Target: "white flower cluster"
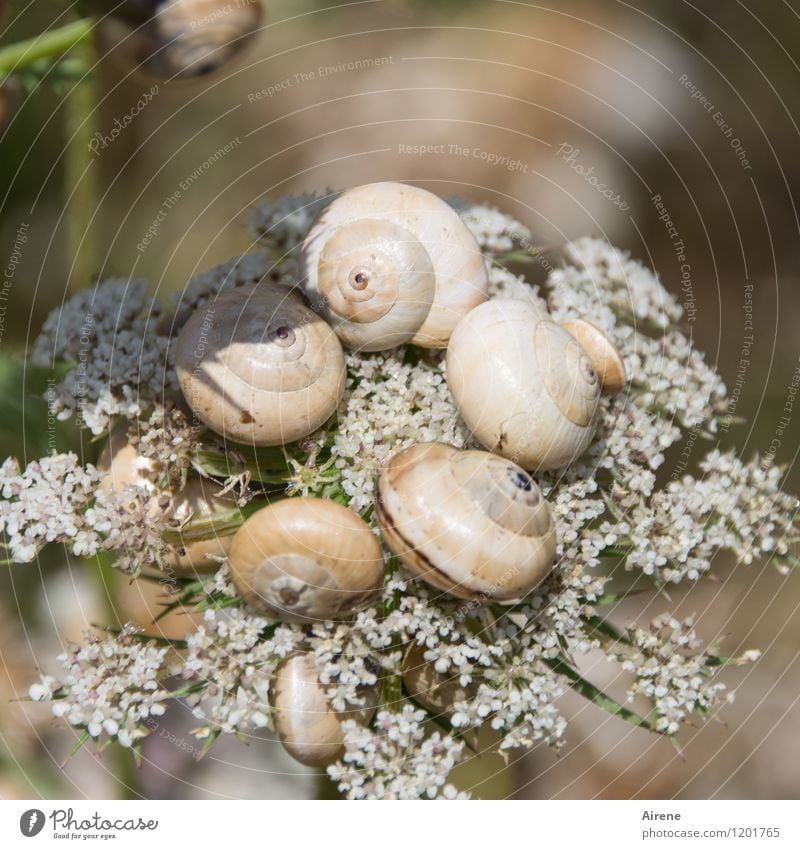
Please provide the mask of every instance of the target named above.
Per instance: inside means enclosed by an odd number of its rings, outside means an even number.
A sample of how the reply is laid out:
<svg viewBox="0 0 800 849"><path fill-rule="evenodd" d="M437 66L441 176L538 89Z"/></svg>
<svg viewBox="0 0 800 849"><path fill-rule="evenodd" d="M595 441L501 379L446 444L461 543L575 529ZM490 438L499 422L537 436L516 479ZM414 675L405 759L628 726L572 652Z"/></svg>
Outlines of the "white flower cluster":
<svg viewBox="0 0 800 849"><path fill-rule="evenodd" d="M346 750L341 762L328 768L329 775L349 799L370 799L467 798L466 794L460 793L446 779L462 757L464 744L438 731L428 735L424 727L426 713L407 704L399 711L380 710L377 714L371 728L367 728L352 720L343 721Z"/></svg>
<svg viewBox="0 0 800 849"><path fill-rule="evenodd" d="M250 216L248 228L251 237L256 240L264 240L288 254L302 242L318 213L335 198L335 193L329 191L322 193L309 193L285 196L275 201L263 200L256 205Z"/></svg>
<svg viewBox="0 0 800 849"><path fill-rule="evenodd" d="M676 298L663 287L653 273L640 263L631 259L629 254L613 247L603 240L585 237L566 246L567 266L551 271L547 286L551 294L551 309L557 319L571 314L590 320L605 329L614 330L618 316L633 327L640 323L663 329L682 319L683 311Z"/></svg>
<svg viewBox="0 0 800 849"><path fill-rule="evenodd" d="M591 695L591 685L580 678L571 658L599 649L636 675L631 693L648 699L659 730L673 735L692 713L713 711L723 686L708 679L715 659L698 645L690 624L660 619L649 629L620 634L602 626L608 573L600 567L605 557L651 576L658 584L702 577L720 547L732 551L744 563L771 554L784 565L797 538L797 500L780 492L780 470L713 451L702 459L696 439L705 431L713 434L725 387L677 326L683 312L652 272L604 242L587 238L566 247L566 265L552 271L544 287L554 318L584 317L605 329L620 348L630 377L626 392L602 400L597 438L585 455L567 469L539 477L558 528L557 565L541 586L515 607L483 605L435 594L391 565L380 604L357 613L351 621L317 623L309 627L277 624L239 609L225 566L193 598L206 615L172 664L153 673L177 676L207 739L220 732L243 733L270 726L268 689L278 663L296 651L311 651L330 704L343 718L347 753L328 772L350 798L454 797L458 793L446 782L470 734L486 723L499 733L499 749L562 744L567 723L558 704L568 685ZM407 347L381 353L347 354L348 387L335 425L307 440L289 461L287 494L332 497L373 520L376 474L392 454L419 441L444 441L459 447L473 444L446 385L443 354ZM158 563L163 551L162 530L148 512L145 495L97 490L97 472L70 456L42 461L23 473L9 460L0 471L0 517L13 559L31 559L46 540L67 541L78 555L104 548L122 549L127 569ZM145 380L127 358L125 375L110 358L97 364L113 393L82 393L93 402L90 430L117 414L139 417L135 441L140 452L182 475L190 463L194 435L179 408L164 404L162 391L170 386L168 340L146 326L144 290L113 280L108 289L80 295L48 319L36 349L40 358L81 361L84 316L99 297L116 299L117 322L95 323L87 339L104 352L122 327L137 335ZM266 253L247 254L194 279L175 302L174 330L185 314L227 288L291 273L293 260L287 260L327 197L305 196L259 207L251 227L271 252L285 256L273 267ZM498 264L504 251L530 253L530 231L496 210L460 202L457 207L489 258L490 296L527 298L543 305L540 291ZM433 729L426 711L403 696L401 677L408 646L416 646L437 674L457 682L461 694L439 719L453 734ZM676 466L670 483L660 488L656 476L689 430L703 476L687 476L688 460ZM105 650L96 646L80 660L88 681L110 675ZM64 682L76 717L94 716L94 693ZM77 410L77 390L61 385L57 392L62 411ZM370 723L362 717L378 692L385 703ZM46 681L38 695L50 693L54 682ZM127 740L135 739L136 727L127 725ZM151 687L136 697L146 704Z"/></svg>
<svg viewBox="0 0 800 849"><path fill-rule="evenodd" d="M458 197L448 199L449 204L456 210L464 223L473 234L482 250L491 254L507 252L514 250L529 251L532 247L532 236L530 230L523 224L493 207L474 203Z"/></svg>
<svg viewBox="0 0 800 849"><path fill-rule="evenodd" d="M32 362L43 367L52 367L57 360L69 364L70 369L58 383L49 388L45 396L52 414L63 420L76 416L80 426L86 426L95 436L108 429L112 416L135 418L144 412L166 389L177 385L172 371L167 367L169 340L155 333L158 310L147 293L147 280L111 279L79 293L49 315L32 349Z"/></svg>
<svg viewBox="0 0 800 849"><path fill-rule="evenodd" d="M268 637L264 635L272 630L269 620L237 609L226 611L206 610L203 623L188 639L179 674L189 684L197 684L197 693L188 697L195 717L209 724L203 732L207 735L216 730L233 733L267 727L271 723L268 693L270 680L276 666L294 650L301 634L290 626L280 626Z"/></svg>
<svg viewBox="0 0 800 849"><path fill-rule="evenodd" d="M341 485L353 509L359 511L373 504L375 479L379 469L394 453L417 442L442 441L458 446L464 445L469 435L457 412L442 372L443 356L437 352L428 354L415 361L418 354L407 347L389 351L366 354L347 353L348 378L347 389L340 410L331 449L336 468L341 471Z"/></svg>
<svg viewBox="0 0 800 849"><path fill-rule="evenodd" d="M498 265L491 265L488 270L489 294L490 298L507 298L530 301L543 310L547 309L546 303L541 296L538 287L527 282L523 276L514 274L502 266Z"/></svg>
<svg viewBox="0 0 800 849"><path fill-rule="evenodd" d="M91 635L83 646L74 646L59 658L66 671L60 681L46 675L30 688L29 695L35 701L53 701L53 715L64 718L70 725L85 729L92 738L98 739L104 733L126 747L132 747L142 738L148 735L157 722L154 718L164 714L170 694L162 685L168 648L136 639L134 628L125 628L119 635L100 640Z"/></svg>
<svg viewBox="0 0 800 849"><path fill-rule="evenodd" d="M711 561L716 552L724 549L735 553L740 562L747 564L765 556L775 556L778 567L787 572L786 557L800 538L795 523L799 504L797 498L783 493L780 488L782 473L777 467L765 468L756 458L746 465L731 452L724 454L714 449L700 464L704 477L698 478L688 475L668 484L665 490L655 492L647 505L637 505L617 527L621 533L630 533L632 545L627 561L629 567L638 567L648 574L655 574L664 582L678 582L684 579L695 580L710 568Z"/></svg>
<svg viewBox="0 0 800 849"><path fill-rule="evenodd" d="M191 422L186 412L172 401L164 403L156 402L146 420L138 421L138 427L128 427L128 442L141 457L152 460L154 469L164 476L164 482L153 480L154 484L182 485L182 477L190 470L199 428Z"/></svg>
<svg viewBox="0 0 800 849"><path fill-rule="evenodd" d="M655 714L655 730L669 735L675 735L693 713L708 714L714 709L725 688L724 684L709 679L715 670L709 663L710 656L701 649L701 643L697 638L692 619L678 620L665 613L653 620L648 629L628 628L632 649L618 657L623 669L636 677L628 695L631 701L638 695L644 696L652 703Z"/></svg>
<svg viewBox="0 0 800 849"><path fill-rule="evenodd" d="M32 562L43 545L52 542L63 543L77 557L91 557L101 549L118 553L117 565L125 571L137 572L141 567L156 564L166 548L160 535L163 529L149 508L152 503L151 497L136 487L126 487L119 493L98 486L106 475L90 465L84 467L74 453L53 455L31 462L22 472L16 460L9 458L0 467L0 528L14 562Z"/></svg>
<svg viewBox="0 0 800 849"><path fill-rule="evenodd" d="M96 552L98 545L97 535L88 525L85 509L95 496L95 490L104 475L92 466L83 466L74 453L49 456L32 462L22 471L14 458L7 458L0 467L0 528L14 562L32 562L43 545L50 542L68 543L76 556L90 556Z"/></svg>

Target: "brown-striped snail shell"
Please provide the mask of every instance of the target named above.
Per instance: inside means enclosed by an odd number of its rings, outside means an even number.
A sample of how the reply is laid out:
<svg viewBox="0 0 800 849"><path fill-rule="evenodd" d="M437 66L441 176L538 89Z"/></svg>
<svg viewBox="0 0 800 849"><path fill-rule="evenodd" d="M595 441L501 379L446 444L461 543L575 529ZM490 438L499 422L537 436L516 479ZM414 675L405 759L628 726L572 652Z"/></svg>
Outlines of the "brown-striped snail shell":
<svg viewBox="0 0 800 849"><path fill-rule="evenodd" d="M383 587L384 565L379 543L367 524L355 513L335 502L316 498L293 497L275 502L252 515L235 534L229 558L232 579L237 591L248 604L284 621L309 623L320 620L343 618L376 597Z"/></svg>
<svg viewBox="0 0 800 849"><path fill-rule="evenodd" d="M354 719L362 724L368 724L376 708L378 689L366 690L363 695L366 703L364 707L341 714L334 711L319 680L313 656L306 654L294 654L277 668L271 694L274 713L274 726L279 739L290 756L302 764L312 767L324 767L336 761L344 752L344 737L341 724L344 719Z"/></svg>
<svg viewBox="0 0 800 849"><path fill-rule="evenodd" d="M213 524L203 535L211 534L210 538L193 538L190 531L184 537L179 530L189 521L214 517L234 522L238 511L236 499L230 494L221 492L221 486L212 480L190 476L181 490L175 484L170 492L161 492L155 481L163 469L158 462L139 453L129 441L125 425L113 429L99 456L96 467L107 475L99 484L100 489L111 489L120 494L128 487L137 487L143 491L147 513L175 527L177 542L168 546L164 566L178 575L192 575L216 570L220 564L219 558L226 557L233 538L233 531L213 533Z"/></svg>
<svg viewBox="0 0 800 849"><path fill-rule="evenodd" d="M510 461L482 451L461 451L442 443L417 444L395 455L379 474L376 516L385 543L409 570L432 585L458 598L508 602L518 600L536 587L553 568L556 541L555 530L548 505L528 473Z"/></svg>
<svg viewBox="0 0 800 849"><path fill-rule="evenodd" d="M430 192L391 181L358 186L343 193L323 211L311 229L301 249L301 283L312 306L326 318L346 346L363 351L384 350L408 342L430 348L444 347L459 319L487 298L488 280L483 258L476 240L451 206Z"/></svg>
<svg viewBox="0 0 800 849"><path fill-rule="evenodd" d="M625 387L627 380L625 365L620 352L605 333L595 325L583 319L571 319L560 323L562 327L578 341L588 356L598 376L602 392L609 394L614 394L619 392Z"/></svg>
<svg viewBox="0 0 800 849"><path fill-rule="evenodd" d="M425 648L416 643L412 643L405 652L402 665L402 680L407 693L434 716L446 716L452 712L455 703L473 698L478 686L474 684L462 686L459 680L459 673L451 671L444 673L437 672L434 663L425 659Z"/></svg>
<svg viewBox="0 0 800 849"><path fill-rule="evenodd" d="M551 320L547 312L530 301L511 299L495 299L479 306L463 319L452 335L446 357L446 378L457 407L468 428L486 449L513 460L528 470L553 469L567 465L586 450L595 434L600 395L600 380L588 356L576 338Z"/></svg>
<svg viewBox="0 0 800 849"><path fill-rule="evenodd" d="M108 54L127 71L135 71L159 80L185 79L207 75L221 69L237 56L258 30L263 12L260 0L121 0L91 0L91 5L98 11L97 36L101 55Z"/></svg>
<svg viewBox="0 0 800 849"><path fill-rule="evenodd" d="M275 446L298 440L319 428L333 414L344 391L345 379L344 354L336 335L318 315L304 305L298 293L280 286L253 285L227 291L195 312L179 333L176 348L176 364L179 383L189 407L209 428L228 439L257 446Z"/></svg>

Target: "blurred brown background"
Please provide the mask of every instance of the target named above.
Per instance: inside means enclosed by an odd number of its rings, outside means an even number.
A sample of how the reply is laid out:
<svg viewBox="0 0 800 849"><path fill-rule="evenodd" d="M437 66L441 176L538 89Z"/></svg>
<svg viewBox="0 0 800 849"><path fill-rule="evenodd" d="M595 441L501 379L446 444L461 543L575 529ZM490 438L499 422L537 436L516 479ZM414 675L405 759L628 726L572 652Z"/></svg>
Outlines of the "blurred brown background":
<svg viewBox="0 0 800 849"><path fill-rule="evenodd" d="M341 5L271 0L263 29L238 62L210 81L164 85L111 144L87 159L97 192L90 214L91 267L97 274L147 276L159 294L182 287L192 274L247 248L246 211L259 198L385 179L411 181L444 195L458 194L494 204L526 222L541 246L588 234L604 236L655 267L672 292L682 290L681 264L653 197L660 196L685 246L696 341L733 387L744 337L744 286L753 284L754 341L736 413L749 419L721 439L747 456L770 447L800 351L797 329L800 246L797 229L800 7L795 1L551 2L369 0ZM697 612L700 632L729 655L754 646L765 651L756 667L723 673L738 699L722 713L727 725L711 724L683 733L681 753L573 697L563 707L573 719L560 757L541 747L506 766L499 758L477 759L460 773L460 785L483 797L797 797L800 750L799 580L761 564L736 571L720 561L716 581L673 596L684 613ZM38 623L35 629L10 619L0 638L7 681L0 681L0 795L124 795L114 758L81 753L62 775L56 767L71 742L40 710L23 710L6 700L27 687L35 662L51 663L57 639L74 638L103 611L77 565L49 562L45 598L41 574L15 572L2 577L7 607ZM3 140L0 161L5 196L1 233L9 255L21 222L29 227L8 308L2 354L22 348L48 311L62 300L73 260L64 196L77 187L62 155L69 139L60 93L41 87L24 99ZM123 776L134 796L307 796L321 791L310 776L280 756L273 742L226 743L200 764L177 747L152 741L145 769ZM107 135L151 86L108 60L94 72L101 101L92 117L93 129ZM33 34L63 11L39 0L3 39ZM777 459L788 464L787 488L800 490L796 459L800 421L792 421L777 448ZM1 453L35 456L35 445L20 439L23 419L11 417ZM592 171L618 198L613 203L575 171L575 162ZM647 608L619 609L619 619L655 615L669 603L659 598ZM586 675L614 690L607 666L588 659ZM154 237L139 247L160 209L167 209ZM191 729L190 716L173 718L179 734ZM231 142L234 147L207 169L202 165Z"/></svg>

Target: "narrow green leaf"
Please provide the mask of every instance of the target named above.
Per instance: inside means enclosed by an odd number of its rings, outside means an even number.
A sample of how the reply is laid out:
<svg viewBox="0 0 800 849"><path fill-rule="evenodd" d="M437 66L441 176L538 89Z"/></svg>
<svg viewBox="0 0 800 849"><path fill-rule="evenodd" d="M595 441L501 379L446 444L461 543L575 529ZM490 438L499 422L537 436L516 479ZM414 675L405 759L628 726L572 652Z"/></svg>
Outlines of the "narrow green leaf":
<svg viewBox="0 0 800 849"><path fill-rule="evenodd" d="M648 719L640 716L633 711L625 707L584 678L574 669L559 659L547 659L543 661L554 670L568 679L572 689L609 713L615 715L636 726L645 728L663 736L663 732L657 730Z"/></svg>
<svg viewBox="0 0 800 849"><path fill-rule="evenodd" d="M61 765L62 769L66 765L72 758L85 744L90 738L89 730L84 730L76 742L70 750L67 756Z"/></svg>

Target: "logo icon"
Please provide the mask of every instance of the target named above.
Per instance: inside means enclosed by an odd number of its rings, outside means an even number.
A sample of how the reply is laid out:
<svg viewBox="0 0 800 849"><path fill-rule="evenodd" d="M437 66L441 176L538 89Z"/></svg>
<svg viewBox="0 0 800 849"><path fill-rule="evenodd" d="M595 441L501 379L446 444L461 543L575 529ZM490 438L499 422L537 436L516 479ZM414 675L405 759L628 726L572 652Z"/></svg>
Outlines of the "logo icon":
<svg viewBox="0 0 800 849"><path fill-rule="evenodd" d="M45 815L41 810L35 809L31 809L24 812L20 819L20 829L23 835L30 837L38 835L44 826L45 822Z"/></svg>

